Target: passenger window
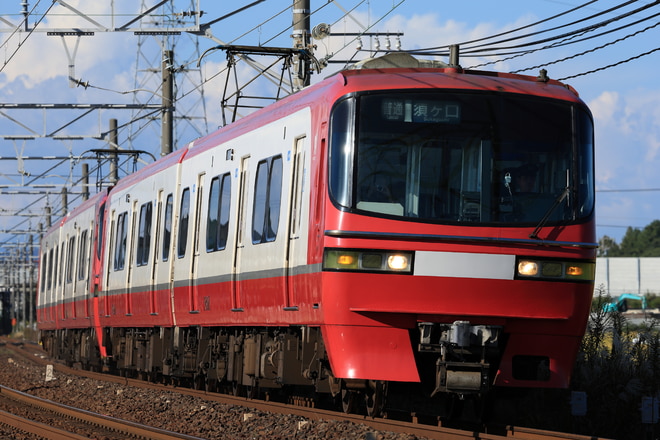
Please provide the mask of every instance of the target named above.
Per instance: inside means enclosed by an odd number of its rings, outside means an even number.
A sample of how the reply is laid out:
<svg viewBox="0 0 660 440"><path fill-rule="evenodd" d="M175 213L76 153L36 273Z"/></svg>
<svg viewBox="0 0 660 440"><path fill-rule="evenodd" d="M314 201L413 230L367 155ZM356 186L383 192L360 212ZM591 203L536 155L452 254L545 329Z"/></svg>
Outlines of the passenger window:
<svg viewBox="0 0 660 440"><path fill-rule="evenodd" d="M66 283L71 283L73 280L74 266L75 240L75 235L69 239L67 252L66 263Z"/></svg>
<svg viewBox="0 0 660 440"><path fill-rule="evenodd" d="M85 280L87 271L88 251L88 230L84 230L81 235L79 244L78 261L78 280Z"/></svg>
<svg viewBox="0 0 660 440"><path fill-rule="evenodd" d="M119 214L117 221L117 228L115 248L114 265L114 270L116 271L123 270L125 263L126 245L127 233L126 222L127 212Z"/></svg>
<svg viewBox="0 0 660 440"><path fill-rule="evenodd" d="M45 251L44 252L41 256L41 274L43 274L40 283L40 292L44 293L47 280L47 257L48 253L49 252Z"/></svg>
<svg viewBox="0 0 660 440"><path fill-rule="evenodd" d="M255 196L254 200L252 242L255 244L275 241L278 231L281 200L282 176L282 160L281 156L274 156L258 163L255 185Z"/></svg>
<svg viewBox="0 0 660 440"><path fill-rule="evenodd" d="M152 202L149 202L142 205L140 209L137 249L136 256L136 266L142 266L148 264L150 248L150 241L152 218Z"/></svg>
<svg viewBox="0 0 660 440"><path fill-rule="evenodd" d="M50 290L52 287L53 262L54 255L54 251L52 248L49 252L48 262L47 281L47 288Z"/></svg>
<svg viewBox="0 0 660 440"><path fill-rule="evenodd" d="M178 236L177 253L178 258L183 258L186 252L188 233L188 228L190 212L190 188L185 188L182 194L180 211Z"/></svg>
<svg viewBox="0 0 660 440"><path fill-rule="evenodd" d="M97 228L98 232L97 242L97 246L96 251L98 259L101 259L102 253L102 249L104 229L105 204L103 203L100 208L99 217Z"/></svg>
<svg viewBox="0 0 660 440"><path fill-rule="evenodd" d="M207 227L206 246L207 252L212 252L225 249L226 247L228 233L229 215L231 191L231 181L229 173L222 175L212 179L209 200L209 206L207 220Z"/></svg>
<svg viewBox="0 0 660 440"><path fill-rule="evenodd" d="M169 251L171 243L172 224L173 204L173 195L169 194L166 199L165 216L163 237L162 260L167 261L169 257Z"/></svg>
<svg viewBox="0 0 660 440"><path fill-rule="evenodd" d="M55 266L56 267L55 271L57 272L57 285L58 287L62 285L62 281L64 278L64 252L66 249L66 242L63 241L60 245L60 255Z"/></svg>

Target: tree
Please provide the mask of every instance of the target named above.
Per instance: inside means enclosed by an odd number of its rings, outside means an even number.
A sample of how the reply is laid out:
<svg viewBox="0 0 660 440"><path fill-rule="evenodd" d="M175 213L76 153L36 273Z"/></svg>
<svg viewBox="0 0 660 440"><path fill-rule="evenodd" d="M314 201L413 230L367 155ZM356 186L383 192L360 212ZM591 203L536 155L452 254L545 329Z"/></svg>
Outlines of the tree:
<svg viewBox="0 0 660 440"><path fill-rule="evenodd" d="M619 246L615 240L607 236L602 237L599 241L601 247L598 252L598 256L617 257L660 257L660 220L655 220L642 229L630 227L629 226Z"/></svg>
<svg viewBox="0 0 660 440"><path fill-rule="evenodd" d="M599 239L599 246L597 254L598 257L607 257L620 252L620 248L615 239L614 239L606 235Z"/></svg>

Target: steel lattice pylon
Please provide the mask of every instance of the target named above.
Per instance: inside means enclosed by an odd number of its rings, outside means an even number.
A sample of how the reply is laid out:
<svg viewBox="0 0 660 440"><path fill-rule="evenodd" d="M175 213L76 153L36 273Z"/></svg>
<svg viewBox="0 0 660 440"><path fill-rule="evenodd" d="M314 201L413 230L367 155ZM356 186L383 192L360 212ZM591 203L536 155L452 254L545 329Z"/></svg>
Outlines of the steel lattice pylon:
<svg viewBox="0 0 660 440"><path fill-rule="evenodd" d="M165 65L169 67L174 81L173 105L176 109L174 115L172 148L176 149L186 142L209 133L204 90L204 83L201 70L196 64L200 56L198 34L186 33L178 33L150 34L138 35L135 69L133 100L134 104L146 105L161 102L162 94L162 72L160 66ZM159 115L152 115L144 118L144 123L130 125L128 133L128 146L132 149L146 149L156 154L162 130ZM164 12L160 16L171 22L172 27L180 28L187 26L186 20L194 23L197 5L195 0L190 0L189 12L177 13L172 0L162 6ZM138 120L150 111L137 109L132 114L132 121ZM148 132L153 145L138 144L143 137L144 132ZM148 6L146 0L142 0L142 10L146 10ZM164 60L171 51L173 59ZM161 26L168 23L153 23ZM140 93L149 90L155 93ZM180 55L187 58L180 59Z"/></svg>

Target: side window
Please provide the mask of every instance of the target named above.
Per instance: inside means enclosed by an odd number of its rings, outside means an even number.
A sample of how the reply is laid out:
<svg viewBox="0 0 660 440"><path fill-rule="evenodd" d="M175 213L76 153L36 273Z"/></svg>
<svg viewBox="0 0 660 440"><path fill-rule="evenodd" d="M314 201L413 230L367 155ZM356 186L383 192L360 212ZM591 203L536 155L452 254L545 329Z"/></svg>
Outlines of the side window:
<svg viewBox="0 0 660 440"><path fill-rule="evenodd" d="M59 254L59 258L56 253L55 269L56 285L58 287L62 285L62 277L64 262L65 242L60 242L62 243L58 246Z"/></svg>
<svg viewBox="0 0 660 440"><path fill-rule="evenodd" d="M85 280L87 272L88 252L88 230L84 230L81 235L79 244L78 261L78 280Z"/></svg>
<svg viewBox="0 0 660 440"><path fill-rule="evenodd" d="M127 218L127 212L124 212L119 215L117 219L116 230L116 236L114 262L114 270L116 271L123 270L125 265L126 246L127 234L126 220Z"/></svg>
<svg viewBox="0 0 660 440"><path fill-rule="evenodd" d="M188 228L190 212L190 189L186 187L183 191L181 201L179 223L177 249L177 254L178 258L184 257L186 252L188 233Z"/></svg>
<svg viewBox="0 0 660 440"><path fill-rule="evenodd" d="M71 283L73 280L74 267L75 241L75 236L72 236L69 240L66 259L66 273L65 275L66 283Z"/></svg>
<svg viewBox="0 0 660 440"><path fill-rule="evenodd" d="M97 228L98 232L97 243L96 253L97 255L97 259L101 259L102 255L102 249L104 229L105 204L103 203L100 208L99 218Z"/></svg>
<svg viewBox="0 0 660 440"><path fill-rule="evenodd" d="M142 266L148 264L150 248L151 229L152 219L152 202L149 202L142 205L140 209L136 258L136 266Z"/></svg>
<svg viewBox="0 0 660 440"><path fill-rule="evenodd" d="M47 279L47 288L50 290L52 287L52 283L53 263L54 251L52 248L49 252L48 262Z"/></svg>
<svg viewBox="0 0 660 440"><path fill-rule="evenodd" d="M44 293L47 280L47 259L48 251L44 251L44 252L41 256L41 267L40 274L41 272L40 287L40 292Z"/></svg>
<svg viewBox="0 0 660 440"><path fill-rule="evenodd" d="M212 252L225 249L226 247L228 233L229 215L231 192L231 181L229 173L212 179L209 199L207 223L206 248L208 252Z"/></svg>
<svg viewBox="0 0 660 440"><path fill-rule="evenodd" d="M163 232L162 260L166 262L169 258L169 252L171 243L172 227L173 201L173 194L168 194L166 201L165 214L165 218Z"/></svg>
<svg viewBox="0 0 660 440"><path fill-rule="evenodd" d="M253 216L252 241L255 244L275 241L279 225L280 208L281 204L282 172L282 160L281 156L274 156L258 163L255 185L255 192Z"/></svg>

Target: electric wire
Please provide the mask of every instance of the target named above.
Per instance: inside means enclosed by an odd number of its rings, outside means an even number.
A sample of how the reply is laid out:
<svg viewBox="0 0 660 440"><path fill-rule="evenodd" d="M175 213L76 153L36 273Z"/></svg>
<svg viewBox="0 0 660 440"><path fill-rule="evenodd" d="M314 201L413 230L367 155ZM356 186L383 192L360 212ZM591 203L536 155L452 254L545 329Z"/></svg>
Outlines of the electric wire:
<svg viewBox="0 0 660 440"><path fill-rule="evenodd" d="M478 42L483 42L495 38L516 33L522 30L534 27L571 13L597 2L598 0L592 0L584 4L563 12L542 20L519 27L518 28L506 31L490 36L458 43L459 46L463 47ZM493 44L497 44L503 41L509 41L513 39L526 38L524 37L536 35L538 33L534 33L503 40L490 43L486 43L477 46L473 46L473 48L483 47L487 44L491 45ZM439 49L447 48L449 45L444 46L438 46L425 49L417 49L421 52L426 51L433 51ZM577 23L573 22L568 24L562 25L557 28L565 27ZM628 4L633 2L636 0L632 0L625 3ZM557 29L555 28L546 31Z"/></svg>
<svg viewBox="0 0 660 440"><path fill-rule="evenodd" d="M637 55L618 62L577 74L572 75L557 79L560 81L565 81L565 80L579 77L602 71L636 60L654 53L660 51L660 47L651 50Z"/></svg>
<svg viewBox="0 0 660 440"><path fill-rule="evenodd" d="M529 42L512 46L492 48L489 50L515 49L525 47L534 46L550 42L556 40L569 37L586 32L589 32L608 25L612 23L643 11L652 7L654 7L660 4L660 0L653 3L643 6L637 9L597 23L592 25L558 35L531 42ZM462 56L469 54L480 53L484 56L483 51L474 51L466 50L468 51L461 50ZM494 56L498 54L488 54Z"/></svg>
<svg viewBox="0 0 660 440"><path fill-rule="evenodd" d="M573 44L582 42L601 37L636 25L660 16L660 12L651 16L645 17L634 22L597 34L593 35L577 40L573 39L583 34L577 34L571 38L549 45L540 48L519 52L515 55L484 63L468 67L468 69L473 69L511 60L517 58L543 50L556 48L564 46L568 44ZM575 58L582 55L596 51L645 32L658 26L659 22L654 25L649 26L632 34L620 38L612 42L566 57L562 59L549 62L539 65L517 70L509 73L517 73L554 64L571 59ZM501 56L504 54L491 55L494 56ZM570 43L565 41L571 40Z"/></svg>
<svg viewBox="0 0 660 440"><path fill-rule="evenodd" d="M605 26L610 23L627 17L652 7L660 2L656 0L654 3L643 6L637 9L620 15L582 28L577 30L568 32L552 37L533 42L528 42L516 45L503 47L499 46L495 49L499 50L525 47L540 44L573 35L577 33L588 31ZM599 17L629 5L638 0L630 0L627 2L616 6L609 9L590 16L576 20L570 23L539 31L490 43L487 50L493 50L492 46L512 41L518 40L569 27ZM469 48L465 53L477 53L482 51L475 50L485 45Z"/></svg>
<svg viewBox="0 0 660 440"><path fill-rule="evenodd" d="M647 27L632 34L629 34L616 40L607 43L579 53L556 60L534 66L509 72L510 73L518 73L530 70L539 69L537 68L545 67L570 60L587 54L595 52L623 41L629 38L637 36L660 25L660 21L655 24Z"/></svg>
<svg viewBox="0 0 660 440"><path fill-rule="evenodd" d="M33 33L36 28L46 16L57 1L53 0L51 4L43 14L39 18L35 23L23 40L20 42L16 48L4 62L4 63L0 68L1 73L8 64L18 52L27 40ZM24 24L31 15L32 11L34 11L39 4L41 0L38 0L36 4L20 24L16 27L11 35L7 39L0 48L2 48L11 38L15 34L22 24Z"/></svg>

